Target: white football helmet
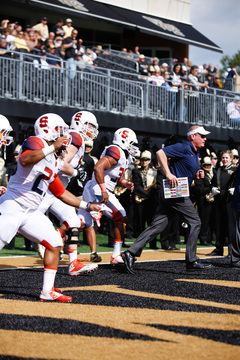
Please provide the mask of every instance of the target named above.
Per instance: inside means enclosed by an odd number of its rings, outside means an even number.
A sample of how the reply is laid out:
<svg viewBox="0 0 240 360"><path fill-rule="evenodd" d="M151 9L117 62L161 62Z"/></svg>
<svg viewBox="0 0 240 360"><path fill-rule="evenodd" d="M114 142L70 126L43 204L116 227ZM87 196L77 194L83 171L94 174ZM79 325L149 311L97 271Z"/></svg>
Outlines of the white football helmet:
<svg viewBox="0 0 240 360"><path fill-rule="evenodd" d="M113 139L113 144L119 145L122 149L127 151L130 155L134 157L138 152L139 150L137 146L138 142L136 135L134 131L128 128L121 128L116 131L115 131Z"/></svg>
<svg viewBox="0 0 240 360"><path fill-rule="evenodd" d="M68 135L67 130L69 127L59 115L52 113L46 113L38 118L35 122L34 127L35 133L36 135L41 137L46 140L50 141L54 141L59 137L63 136L64 135Z"/></svg>
<svg viewBox="0 0 240 360"><path fill-rule="evenodd" d="M79 132L83 135L85 141L89 140L90 139L96 139L98 135L98 123L96 118L95 115L90 112L86 111L79 111L72 116L70 128Z"/></svg>
<svg viewBox="0 0 240 360"><path fill-rule="evenodd" d="M13 142L13 137L8 135L12 130L13 132L13 130L8 120L4 115L0 115L0 148L4 145L8 146L9 145Z"/></svg>

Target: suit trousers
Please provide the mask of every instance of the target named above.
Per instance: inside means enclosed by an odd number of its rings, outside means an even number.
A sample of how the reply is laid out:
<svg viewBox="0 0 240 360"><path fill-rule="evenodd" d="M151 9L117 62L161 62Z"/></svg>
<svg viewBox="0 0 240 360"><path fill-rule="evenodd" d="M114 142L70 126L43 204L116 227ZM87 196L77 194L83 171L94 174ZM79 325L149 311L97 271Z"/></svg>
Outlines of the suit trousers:
<svg viewBox="0 0 240 360"><path fill-rule="evenodd" d="M240 261L240 212L239 212L235 210L236 217L235 230L235 235L232 240L232 246L231 261L234 262Z"/></svg>
<svg viewBox="0 0 240 360"><path fill-rule="evenodd" d="M162 190L159 193L159 204L156 210L154 218L150 225L140 234L134 243L130 246L129 251L132 255L139 257L147 243L164 230L175 213L178 213L181 219L188 224L188 227L186 235L186 262L193 262L198 259L196 254L197 248L197 241L201 226L201 221L196 211L192 202L189 197L175 198L168 199L164 199Z"/></svg>

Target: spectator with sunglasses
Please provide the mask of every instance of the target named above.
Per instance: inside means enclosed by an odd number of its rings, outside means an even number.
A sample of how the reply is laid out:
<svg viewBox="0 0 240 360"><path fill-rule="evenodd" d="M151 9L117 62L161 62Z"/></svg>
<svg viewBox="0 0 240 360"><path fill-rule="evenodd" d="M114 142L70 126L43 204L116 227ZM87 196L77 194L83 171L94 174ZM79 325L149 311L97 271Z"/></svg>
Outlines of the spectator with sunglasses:
<svg viewBox="0 0 240 360"><path fill-rule="evenodd" d="M233 165L238 166L239 164L239 154L237 149L233 149L231 150L233 157L232 161Z"/></svg>

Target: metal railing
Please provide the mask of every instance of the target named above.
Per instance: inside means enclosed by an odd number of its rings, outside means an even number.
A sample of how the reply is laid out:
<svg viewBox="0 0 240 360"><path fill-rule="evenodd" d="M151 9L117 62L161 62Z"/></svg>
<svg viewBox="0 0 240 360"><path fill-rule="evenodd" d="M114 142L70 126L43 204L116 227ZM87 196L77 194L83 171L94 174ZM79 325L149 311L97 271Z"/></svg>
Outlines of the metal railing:
<svg viewBox="0 0 240 360"><path fill-rule="evenodd" d="M212 88L199 93L183 87L177 92L173 92L171 87L153 85L147 77L140 76L139 74L98 68L79 70L77 67L71 75L67 64L63 61L60 67L51 66L43 68L39 65L34 64L33 59L30 55L21 53L15 58L0 56L0 98L5 98L51 105L63 106L116 113L129 116L148 117L161 121L163 120L193 124L213 125L219 127L240 129L240 124L230 120L226 110L227 104L233 100L234 93L227 90Z"/></svg>

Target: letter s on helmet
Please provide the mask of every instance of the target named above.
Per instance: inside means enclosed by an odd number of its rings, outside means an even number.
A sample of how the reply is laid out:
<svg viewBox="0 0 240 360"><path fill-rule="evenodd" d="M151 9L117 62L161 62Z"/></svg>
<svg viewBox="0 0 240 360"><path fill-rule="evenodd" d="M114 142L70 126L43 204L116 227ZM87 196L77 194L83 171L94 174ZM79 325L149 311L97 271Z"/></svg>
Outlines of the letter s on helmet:
<svg viewBox="0 0 240 360"><path fill-rule="evenodd" d="M4 145L8 146L9 145L13 142L13 137L8 135L12 130L13 132L13 130L8 120L4 115L0 115L0 148Z"/></svg>
<svg viewBox="0 0 240 360"><path fill-rule="evenodd" d="M79 132L83 135L85 141L89 140L90 139L96 139L98 135L98 123L96 118L95 115L90 112L86 111L79 111L72 116L70 128Z"/></svg>
<svg viewBox="0 0 240 360"><path fill-rule="evenodd" d="M136 135L134 131L128 128L119 128L114 134L113 140L113 144L119 145L122 149L127 151L130 155L134 157L138 152L139 150L137 146L138 142Z"/></svg>
<svg viewBox="0 0 240 360"><path fill-rule="evenodd" d="M54 141L59 137L65 135L67 135L67 130L69 127L59 115L52 113L46 113L38 118L35 122L34 127L35 133L36 135L41 137L46 140L50 141Z"/></svg>

